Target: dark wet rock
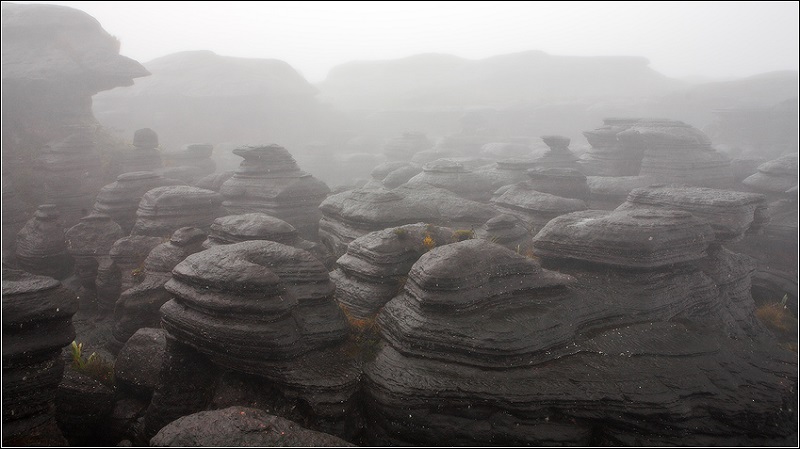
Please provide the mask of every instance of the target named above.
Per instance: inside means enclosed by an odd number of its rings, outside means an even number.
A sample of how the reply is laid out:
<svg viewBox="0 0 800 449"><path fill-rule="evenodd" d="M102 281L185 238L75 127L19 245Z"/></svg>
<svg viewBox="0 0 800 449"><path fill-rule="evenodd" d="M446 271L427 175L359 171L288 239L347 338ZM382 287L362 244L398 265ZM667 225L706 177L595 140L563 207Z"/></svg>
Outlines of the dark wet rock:
<svg viewBox="0 0 800 449"><path fill-rule="evenodd" d="M211 231L204 243L202 248L207 249L213 246L230 244L253 240L269 240L302 249L310 252L327 266L331 265L330 256L322 244L311 242L300 237L296 229L288 223L277 218L261 213L250 213L252 214L232 215L218 218L211 224Z"/></svg>
<svg viewBox="0 0 800 449"><path fill-rule="evenodd" d="M529 179L526 184L534 190L543 193L553 194L561 197L578 199L584 201L588 201L590 194L586 176L579 171L574 169L564 168L534 168L527 171Z"/></svg>
<svg viewBox="0 0 800 449"><path fill-rule="evenodd" d="M709 243L714 240L714 232L710 226L687 212L655 209L636 209L610 212L592 210L572 213L555 218L544 226L534 239L535 252L537 256L558 259L570 259L605 265L637 269L650 269L699 260L706 256L706 249Z"/></svg>
<svg viewBox="0 0 800 449"><path fill-rule="evenodd" d="M455 229L471 229L480 225L496 215L497 211L492 206L460 198L448 190L431 187L417 188L406 185L392 190L382 189L359 189L329 196L320 206L323 216L320 222L320 239L334 255L341 256L346 252L348 244L357 238L374 231L420 222L430 223Z"/></svg>
<svg viewBox="0 0 800 449"><path fill-rule="evenodd" d="M132 287L142 279L143 263L151 250L162 242L161 237L151 237L134 235L117 240L110 250L107 258L101 256L98 268L98 276L96 281L97 291L97 302L98 312L101 316L105 316L113 312L117 301L121 293Z"/></svg>
<svg viewBox="0 0 800 449"><path fill-rule="evenodd" d="M634 146L624 146L616 139L618 134L636 124L639 119L630 119L610 118L603 120L604 125L594 130L582 132L591 146L587 153L583 154L578 162L582 171L589 176L615 177L630 176L635 176L639 174L643 153L642 148Z"/></svg>
<svg viewBox="0 0 800 449"><path fill-rule="evenodd" d="M538 167L545 168L562 168L579 169L578 158L568 147L570 142L568 137L552 135L541 136L542 141L551 149L541 156L535 159Z"/></svg>
<svg viewBox="0 0 800 449"><path fill-rule="evenodd" d="M215 173L216 169L216 164L211 158L213 151L213 145L209 144L196 143L186 145L179 151L163 153L163 156L165 169L180 167L188 168L187 173L192 175L187 181L196 181L204 177Z"/></svg>
<svg viewBox="0 0 800 449"><path fill-rule="evenodd" d="M401 136L389 139L383 147L383 154L391 161L409 161L414 155L420 151L427 150L433 146L433 142L430 141L424 133L410 133L406 132Z"/></svg>
<svg viewBox="0 0 800 449"><path fill-rule="evenodd" d="M777 197L787 197L786 191L798 185L798 153L786 155L774 160L766 162L758 167L758 172L744 179L743 184L757 192L774 195ZM795 190L794 196L796 199L797 195Z"/></svg>
<svg viewBox="0 0 800 449"><path fill-rule="evenodd" d="M716 243L724 243L739 240L747 233L759 233L769 221L766 198L762 195L698 187L664 186L654 186L632 190L627 201L616 210L631 210L642 208L676 209L686 211L710 225L714 231Z"/></svg>
<svg viewBox="0 0 800 449"><path fill-rule="evenodd" d="M641 150L643 155L639 175L653 177L664 183L684 183L690 185L717 188L729 188L733 182L733 176L730 166L730 159L712 148L710 139L701 131L680 121L652 119L642 119L626 130L617 134L618 140L631 151Z"/></svg>
<svg viewBox="0 0 800 449"><path fill-rule="evenodd" d="M51 142L43 149L39 159L41 170L38 174L41 178L45 187L45 202L56 205L61 214L64 225L68 227L77 223L81 217L85 216L91 208L98 188L103 184L100 174L101 160L98 152L95 148L95 129L91 127L75 127L72 133L65 138L57 141Z"/></svg>
<svg viewBox="0 0 800 449"><path fill-rule="evenodd" d="M234 171L226 171L208 175L201 178L194 183L194 186L200 188L214 191L219 192L223 184L234 175Z"/></svg>
<svg viewBox="0 0 800 449"><path fill-rule="evenodd" d="M164 286L175 298L162 306L162 327L179 342L203 354L220 367L260 376L290 396L299 398L306 402L317 427L329 429L340 434L350 434L358 429L344 429L344 419L355 411L355 394L358 389L359 368L353 358L347 357L343 349L348 330L344 316L333 299L335 288L324 265L308 252L275 242L263 241L250 241L236 244L217 246L190 256L174 268L172 279ZM162 376L156 394L167 379Z"/></svg>
<svg viewBox="0 0 800 449"><path fill-rule="evenodd" d="M535 240L537 254L547 265L566 270L570 275L544 270L537 262L478 239L439 247L422 256L411 270L403 293L391 300L379 314L378 322L384 340L374 361L365 366L369 440L370 444L418 445L435 444L445 438L453 445L592 445L600 441L633 443L642 437L653 444L718 444L744 440L757 444L791 437L794 415L783 404L793 401L797 367L791 354L776 348L773 342L727 338L721 323L738 320L729 313L743 284L715 278L718 273L736 271L742 259L725 252L711 255L711 264L701 268L696 257L639 270L614 268L615 263L588 264L597 258L577 256L569 262L538 250L544 229ZM574 237L583 242L596 233L598 226L588 226L591 210L557 218L561 226L594 228ZM613 240L621 240L632 233L621 229ZM562 243L563 250L570 253L569 242ZM749 385L744 395L740 385Z"/></svg>
<svg viewBox="0 0 800 449"><path fill-rule="evenodd" d="M346 447L353 446L345 441L331 435L306 429L294 422L269 414L259 409L243 407L230 407L225 409L200 412L181 418L167 425L150 441L150 445L158 447L175 446L291 446L316 447Z"/></svg>
<svg viewBox="0 0 800 449"><path fill-rule="evenodd" d="M573 198L566 198L556 195L540 192L534 189L527 180L519 183L499 189L495 192L495 196L491 201L500 213L509 214L520 218L532 233L536 232L552 219L560 215L581 210L585 210L587 206L585 201Z"/></svg>
<svg viewBox="0 0 800 449"><path fill-rule="evenodd" d="M107 420L114 406L114 391L97 380L85 374L80 373L72 369L67 369L61 382L58 387L56 398L56 418L60 428L65 436L72 446L88 446L109 445L117 442L108 439L104 430L107 424Z"/></svg>
<svg viewBox="0 0 800 449"><path fill-rule="evenodd" d="M172 269L189 255L202 250L202 243L207 235L199 229L187 227L175 231L168 242L158 244L149 251L142 265L132 269L135 281L130 288L122 291L114 307L114 323L112 331L113 337L109 343L110 348L113 352L117 352L136 331L142 328L156 328L160 326L160 307L170 299L171 295L164 289L164 285L171 277ZM134 264L153 241L145 241L143 248L137 248L133 258ZM125 268L131 267L131 263L122 263Z"/></svg>
<svg viewBox="0 0 800 449"><path fill-rule="evenodd" d="M490 181L493 190L495 191L501 187L514 184L518 182L529 180L528 170L536 166L536 162L532 159L527 159L519 158L517 159L506 159L499 161L493 166L481 169L477 171Z"/></svg>
<svg viewBox="0 0 800 449"><path fill-rule="evenodd" d="M463 164L453 160L441 159L423 165L423 171L409 180L406 185L418 187L424 187L431 186L448 190L463 198L474 201L488 201L493 190L490 182L480 174L465 169Z"/></svg>
<svg viewBox="0 0 800 449"><path fill-rule="evenodd" d="M114 242L123 237L123 232L119 225L112 220L110 216L104 214L94 213L81 219L79 223L66 231L65 236L68 251L74 260L75 275L79 278L81 287L79 295L81 302L81 309L96 307L96 281L99 262L102 258L107 257Z"/></svg>
<svg viewBox="0 0 800 449"><path fill-rule="evenodd" d="M127 446L132 446L131 440L135 440L138 433L138 427L150 402L134 397L121 397L114 403L114 407L108 418L108 426L105 430L109 435L110 440L119 442L116 446L122 446L122 440L128 440Z"/></svg>
<svg viewBox="0 0 800 449"><path fill-rule="evenodd" d="M161 152L158 147L158 136L155 131L149 128L143 128L135 131L133 138L133 147L119 153L117 161L111 162L118 165L117 173L125 173L147 171L156 171L163 167Z"/></svg>
<svg viewBox="0 0 800 449"><path fill-rule="evenodd" d="M179 185L180 181L165 178L153 172L134 172L119 175L116 181L103 187L97 195L94 210L108 215L121 226L125 233L130 233L136 221L136 212L140 202L145 193L157 187L172 185Z"/></svg>
<svg viewBox="0 0 800 449"><path fill-rule="evenodd" d="M157 236L167 238L175 231L182 227L195 227L207 230L214 219L223 214L221 209L222 195L212 191L189 186L167 186L153 189L149 191L143 196L136 213L136 222L131 233L135 235Z"/></svg>
<svg viewBox="0 0 800 449"><path fill-rule="evenodd" d="M533 236L526 227L523 221L514 215L506 214L502 214L489 220L480 227L475 230L475 237L489 241L505 247L514 251L520 254L525 254L531 249Z"/></svg>
<svg viewBox="0 0 800 449"><path fill-rule="evenodd" d="M3 444L62 444L64 440L54 423L53 407L57 389L62 377L64 365L60 350L76 338L71 316L77 311L78 301L74 294L65 288L55 279L3 268L2 276L3 358Z"/></svg>
<svg viewBox="0 0 800 449"><path fill-rule="evenodd" d="M72 260L68 253L64 233L64 227L56 206L51 204L46 204L38 207L34 215L17 234L16 259L20 268L30 273L64 280L72 271Z"/></svg>
<svg viewBox="0 0 800 449"><path fill-rule="evenodd" d="M598 176L587 176L587 184L590 190L590 196L589 205L591 209L606 210L612 210L625 202L630 192L634 189L651 185L658 183L654 178L643 176L610 177Z"/></svg>
<svg viewBox="0 0 800 449"><path fill-rule="evenodd" d="M117 388L131 395L145 399L150 398L156 386L163 359L166 346L166 334L164 330L153 328L141 328L134 333L125 343L116 358L114 366L115 382Z"/></svg>
<svg viewBox="0 0 800 449"><path fill-rule="evenodd" d="M223 184L220 191L224 198L223 207L231 214L241 214L255 212L262 212L286 221L294 226L303 238L314 241L318 240L318 226L320 215L318 207L330 190L325 184L299 168L290 153L283 147L276 145L255 147L247 147L236 149L234 153L244 158L233 177Z"/></svg>
<svg viewBox="0 0 800 449"><path fill-rule="evenodd" d="M354 240L347 246L347 252L337 260L338 268L331 273L331 279L336 285L336 301L347 311L348 315L357 319L373 318L378 311L402 289L411 266L425 253L435 247L455 242L457 237L452 229L418 223L372 232Z"/></svg>

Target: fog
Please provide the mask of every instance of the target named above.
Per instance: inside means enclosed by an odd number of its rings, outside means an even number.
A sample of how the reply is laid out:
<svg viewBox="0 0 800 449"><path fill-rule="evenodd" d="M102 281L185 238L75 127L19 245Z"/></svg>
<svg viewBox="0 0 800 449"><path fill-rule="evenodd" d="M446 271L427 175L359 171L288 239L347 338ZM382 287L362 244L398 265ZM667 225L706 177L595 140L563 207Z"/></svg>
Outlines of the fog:
<svg viewBox="0 0 800 449"><path fill-rule="evenodd" d="M742 77L770 71L798 69L798 2L192 2L122 2L16 2L59 4L73 7L89 13L122 42L121 54L142 62L179 51L210 50L221 55L254 58L272 58L286 61L312 83L323 81L332 67L349 61L395 59L422 53L444 53L472 59L537 49L555 55L592 56L621 55L647 57L652 68L670 77L712 79Z"/></svg>

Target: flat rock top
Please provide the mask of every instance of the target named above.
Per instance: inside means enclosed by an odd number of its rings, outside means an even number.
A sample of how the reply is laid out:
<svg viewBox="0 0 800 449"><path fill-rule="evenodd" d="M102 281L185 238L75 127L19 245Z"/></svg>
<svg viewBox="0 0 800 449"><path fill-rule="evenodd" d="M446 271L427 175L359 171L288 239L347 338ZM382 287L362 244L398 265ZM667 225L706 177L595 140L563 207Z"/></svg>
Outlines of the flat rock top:
<svg viewBox="0 0 800 449"><path fill-rule="evenodd" d="M52 289L59 287L62 284L57 280L50 277L35 275L20 270L6 269L2 269L2 296L29 293L34 293Z"/></svg>
<svg viewBox="0 0 800 449"><path fill-rule="evenodd" d="M211 228L212 232L219 232L239 236L257 237L278 235L297 234L296 229L290 224L278 218L262 213L249 213L251 214L232 215L218 218L212 223Z"/></svg>
<svg viewBox="0 0 800 449"><path fill-rule="evenodd" d="M349 447L354 445L331 435L306 429L294 422L269 414L262 410L235 406L224 409L200 412L179 418L163 428L150 441L150 446L202 446L206 447L219 446L258 446L263 447L282 446L315 447Z"/></svg>
<svg viewBox="0 0 800 449"><path fill-rule="evenodd" d="M631 191L628 197L628 201L635 202L650 202L655 201L679 204L694 205L705 205L717 207L734 207L754 203L762 203L765 199L763 195L758 194L700 187L654 185L646 188L637 188Z"/></svg>
<svg viewBox="0 0 800 449"><path fill-rule="evenodd" d="M764 173L776 176L789 175L798 176L798 153L789 154L764 163L758 167L758 171Z"/></svg>

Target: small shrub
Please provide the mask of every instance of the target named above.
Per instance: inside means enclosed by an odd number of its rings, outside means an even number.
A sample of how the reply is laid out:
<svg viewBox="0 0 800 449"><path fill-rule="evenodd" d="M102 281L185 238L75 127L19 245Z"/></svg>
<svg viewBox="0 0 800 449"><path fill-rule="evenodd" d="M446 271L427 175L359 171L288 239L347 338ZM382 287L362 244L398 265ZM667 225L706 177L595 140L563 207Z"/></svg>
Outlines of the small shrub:
<svg viewBox="0 0 800 449"><path fill-rule="evenodd" d="M78 372L86 375L108 386L113 388L114 384L114 365L95 352L94 352L86 358L83 357L83 344L72 341L71 346L72 363L71 367Z"/></svg>
<svg viewBox="0 0 800 449"><path fill-rule="evenodd" d="M454 231L453 238L455 242L459 242L475 238L474 237L474 230L461 229Z"/></svg>
<svg viewBox="0 0 800 449"><path fill-rule="evenodd" d="M422 242L423 246L424 247L426 251L428 251L432 249L436 246L436 242L435 241L430 234L426 232L425 236Z"/></svg>

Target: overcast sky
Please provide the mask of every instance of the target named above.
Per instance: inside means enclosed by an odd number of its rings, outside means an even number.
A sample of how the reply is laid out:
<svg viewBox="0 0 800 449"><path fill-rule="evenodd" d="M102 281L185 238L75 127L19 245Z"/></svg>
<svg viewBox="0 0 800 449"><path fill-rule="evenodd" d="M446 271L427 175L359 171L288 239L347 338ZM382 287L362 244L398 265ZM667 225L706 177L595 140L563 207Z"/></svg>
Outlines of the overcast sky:
<svg viewBox="0 0 800 449"><path fill-rule="evenodd" d="M698 76L712 78L741 77L774 70L798 70L798 2L518 2L88 2L21 2L16 3L47 3L67 5L85 11L97 19L108 32L122 40L121 53L142 62L179 51L207 49L226 56L281 59L292 65L311 82L322 81L333 66L352 60L394 59L421 53L446 53L472 59L528 50L541 50L554 55L630 55L647 57L655 70L672 77Z"/></svg>

